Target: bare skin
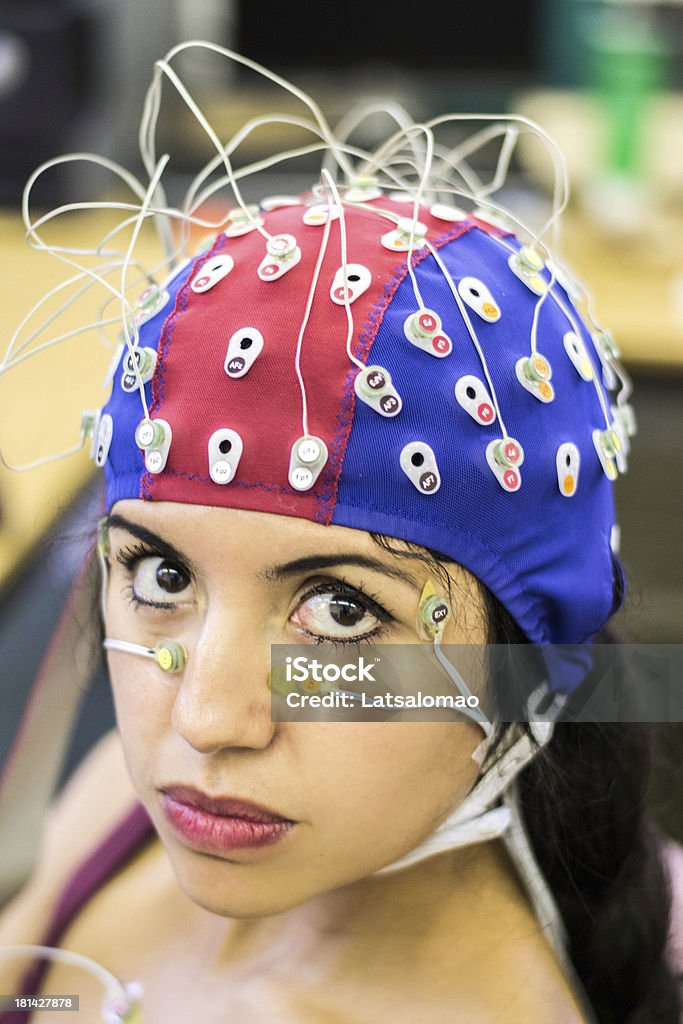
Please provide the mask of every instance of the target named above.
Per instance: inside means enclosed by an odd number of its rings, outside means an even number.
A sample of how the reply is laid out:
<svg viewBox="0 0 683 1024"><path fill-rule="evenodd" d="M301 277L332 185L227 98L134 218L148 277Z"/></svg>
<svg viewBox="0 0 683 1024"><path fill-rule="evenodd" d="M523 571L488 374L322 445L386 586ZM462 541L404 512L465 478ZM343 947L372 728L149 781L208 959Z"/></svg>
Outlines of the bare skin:
<svg viewBox="0 0 683 1024"><path fill-rule="evenodd" d="M380 629L383 643L416 643L416 607L429 569L416 560L389 555L362 532L236 510L122 501L113 509L137 533L141 526L174 547L183 560L172 562L154 549L130 556L139 543L121 521L110 531L111 570L107 601L107 635L146 645L166 636L184 641L191 655L182 677L170 682L151 661L127 653L110 652L110 670L125 764L112 743L109 776L117 806L135 794L151 816L159 835L78 914L61 943L95 958L118 976L144 983L146 1021L178 1020L225 1021L226 1012L243 1021L322 1022L510 1021L582 1019L502 848L493 842L442 854L393 875L374 875L428 836L464 798L477 776L471 754L482 738L478 725L467 722L272 722L267 678L270 643L314 643L313 635L352 638ZM160 788L179 782L215 795L232 795L271 808L297 824L273 847L206 854L175 833L161 810ZM485 624L476 582L460 568L446 643L484 642ZM83 1001L102 997L95 984L59 965L48 972L42 991L80 991ZM345 558L341 564L282 571L283 564L320 556ZM137 599L173 604L173 608L131 605L131 587ZM89 794L77 815L87 831ZM351 564L350 559L376 559L377 568ZM340 593L346 602L342 624L338 620ZM10 941L0 918L0 941Z"/></svg>

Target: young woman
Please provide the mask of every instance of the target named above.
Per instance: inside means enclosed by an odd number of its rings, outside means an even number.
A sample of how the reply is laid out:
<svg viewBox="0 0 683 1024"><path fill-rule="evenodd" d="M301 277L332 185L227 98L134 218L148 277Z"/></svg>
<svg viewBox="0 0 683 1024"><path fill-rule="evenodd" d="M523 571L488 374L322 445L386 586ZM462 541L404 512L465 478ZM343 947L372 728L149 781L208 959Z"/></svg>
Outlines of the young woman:
<svg viewBox="0 0 683 1024"><path fill-rule="evenodd" d="M0 919L1 944L53 946L52 961L33 971L0 961L3 992L78 993L86 1019L96 1019L103 989L96 965L142 988L106 1010L108 1020L301 1022L676 1021L679 1007L667 936L669 899L660 843L643 807L650 748L642 727L552 723L574 681L551 656L542 692L529 686L517 724L496 720L512 677L461 666L457 651L487 645L582 644L608 639L605 624L624 596L622 574L614 548L612 489L632 429L627 382L609 337L590 321L577 286L550 260L542 233L517 235L457 154L435 149L430 126L403 128L347 182L326 171L312 193L245 206L230 159L235 146L218 144L217 160L237 202L207 250L172 267L124 318L124 340L94 436L93 456L105 470L107 514L99 530L104 633L118 722L74 776L52 811L38 867ZM397 686L458 695L455 713L358 713L359 688L317 679L309 663L330 656L349 662L405 651ZM289 697L270 655L280 643L311 653L301 696L347 696L349 706L298 717L278 712ZM158 110L156 77L141 132L151 179L135 215L189 221L213 187L198 178L182 211L165 208L149 140ZM352 149L316 119L319 144L344 166ZM480 205L463 210L451 200L469 190ZM194 104L172 70L172 54L159 67ZM419 651L426 667L414 678L411 656ZM509 151L510 122L499 130ZM37 1010L31 1024L53 1018ZM456 166L460 185L445 180Z"/></svg>

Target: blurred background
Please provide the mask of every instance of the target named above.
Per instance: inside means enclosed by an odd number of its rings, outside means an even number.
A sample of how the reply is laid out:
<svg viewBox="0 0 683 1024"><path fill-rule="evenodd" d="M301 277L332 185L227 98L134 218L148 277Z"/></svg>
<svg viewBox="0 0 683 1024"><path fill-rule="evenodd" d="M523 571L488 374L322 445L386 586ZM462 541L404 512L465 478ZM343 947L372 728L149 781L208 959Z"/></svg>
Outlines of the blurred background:
<svg viewBox="0 0 683 1024"><path fill-rule="evenodd" d="M39 162L73 150L103 152L138 172L137 126L153 63L178 41L199 37L233 48L291 79L317 99L333 125L357 100L398 100L417 120L453 110L530 115L554 136L567 156L573 196L563 230L562 258L580 279L590 283L597 317L611 329L636 387L633 401L639 425L627 474L616 485L623 559L631 586L628 606L618 619L626 637L637 642L680 643L683 635L683 1L524 0L457 5L425 0L416 6L299 0L294 4L240 0L3 0L0 9L0 331L2 349L30 305L65 275L53 259L31 253L24 241L20 213L22 187ZM0 469L0 669L1 677L0 760L6 756L34 675L88 542L100 499L86 454L21 476ZM78 349L68 382L54 374L50 358L30 364L30 375L0 384L0 446L18 462L73 444L73 410L101 405L101 367ZM226 138L250 115L277 110L292 113L297 107L249 71L204 58L183 61L182 72L221 138ZM176 199L211 152L208 142L181 104L171 102L161 122L159 152L171 152L170 193ZM537 143L519 146L502 199L535 222L545 213L552 175ZM661 726L662 753L653 796L663 825L683 842L682 728ZM102 672L86 699L63 775L114 719ZM46 207L97 196L103 184L97 173L66 167L41 186L35 200ZM297 191L310 186L314 163L303 163L257 182L260 194ZM273 130L256 133L243 152L245 163L299 139ZM73 228L75 242L90 229L81 217ZM369 123L367 131L377 136L388 125Z"/></svg>

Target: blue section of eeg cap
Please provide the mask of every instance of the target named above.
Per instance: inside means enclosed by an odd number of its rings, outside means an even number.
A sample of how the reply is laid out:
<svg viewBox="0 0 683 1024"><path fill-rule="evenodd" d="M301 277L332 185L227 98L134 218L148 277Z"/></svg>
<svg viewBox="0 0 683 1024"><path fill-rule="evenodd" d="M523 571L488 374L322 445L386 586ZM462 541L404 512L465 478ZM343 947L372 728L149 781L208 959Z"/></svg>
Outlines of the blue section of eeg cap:
<svg viewBox="0 0 683 1024"><path fill-rule="evenodd" d="M503 313L497 322L489 323L468 309L489 369L507 431L524 448L520 490L509 494L500 486L486 460L486 443L503 435L498 420L487 426L478 425L460 406L453 395L456 380L468 373L486 382L483 367L447 281L432 255L424 258L415 271L425 305L438 312L454 344L452 355L439 360L410 344L403 334L404 320L418 308L409 276L402 281L383 315L367 363L387 367L404 406L397 417L385 418L357 400L331 522L408 540L438 550L470 570L500 599L532 642L579 643L592 639L613 609L613 577L610 535L614 519L612 489L593 446L592 430L606 426L594 383L582 380L564 350L563 337L573 326L550 295L540 309L537 349L552 365L555 400L545 405L524 389L515 376L515 362L529 354L533 311L539 299L508 267L509 250L501 241L476 228L440 249L440 255L456 284L463 276L473 276L485 283ZM410 441L425 441L434 451L442 480L439 491L422 495L399 468L400 450ZM559 492L555 458L560 443L571 441L578 447L581 459L577 492L569 499ZM553 286L580 327L589 353L593 351L590 337L564 291Z"/></svg>

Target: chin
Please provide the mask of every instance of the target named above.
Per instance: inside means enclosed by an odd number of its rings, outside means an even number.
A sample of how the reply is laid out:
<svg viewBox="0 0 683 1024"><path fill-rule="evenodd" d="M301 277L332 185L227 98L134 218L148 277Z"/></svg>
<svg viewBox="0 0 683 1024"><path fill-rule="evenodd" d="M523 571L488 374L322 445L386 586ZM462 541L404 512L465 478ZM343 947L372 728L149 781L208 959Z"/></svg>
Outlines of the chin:
<svg viewBox="0 0 683 1024"><path fill-rule="evenodd" d="M206 911L224 917L249 920L268 917L282 913L307 901L314 893L302 893L298 899L283 881L272 888L265 886L256 877L251 880L236 875L233 881L225 881L222 885L214 880L210 885L191 876L191 871L182 876L178 875L178 882L187 897Z"/></svg>
<svg viewBox="0 0 683 1024"><path fill-rule="evenodd" d="M226 855L217 855L195 851L173 841L162 840L178 885L192 902L210 912L221 916L247 919L265 917L280 913L304 902L316 893L311 885L297 886L294 878L282 867L274 868L269 865L233 859Z"/></svg>

